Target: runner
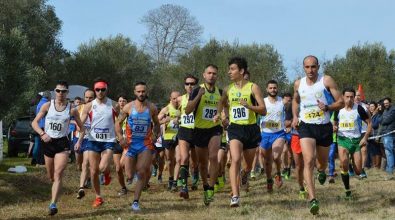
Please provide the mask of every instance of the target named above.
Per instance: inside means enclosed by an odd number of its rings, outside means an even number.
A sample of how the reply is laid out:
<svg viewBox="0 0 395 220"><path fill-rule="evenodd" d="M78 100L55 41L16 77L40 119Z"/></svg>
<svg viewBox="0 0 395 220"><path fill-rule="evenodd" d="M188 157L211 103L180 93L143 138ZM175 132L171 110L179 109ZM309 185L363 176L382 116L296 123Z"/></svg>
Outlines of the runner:
<svg viewBox="0 0 395 220"><path fill-rule="evenodd" d="M319 203L315 196L315 189L313 179L313 172L317 158L318 179L320 184L324 184L326 180L325 170L328 162L328 155L329 147L332 142L332 126L330 122L330 115L329 111L333 111L338 110L344 106L343 100L340 93L338 92L336 84L332 77L326 75L322 76L318 75L319 65L318 60L315 56L309 55L303 59L303 65L306 76L295 81L294 86L294 97L292 105L293 118L292 127L298 129L304 162L304 179L307 184L310 202L310 212L314 215L318 214L319 210ZM331 94L336 102L330 104L329 102Z"/></svg>
<svg viewBox="0 0 395 220"><path fill-rule="evenodd" d="M71 107L66 98L68 93L68 83L64 81L58 81L55 90L55 99L44 104L32 122L33 129L40 135L43 148L46 168L49 179L52 181L52 196L49 208L49 215L55 215L58 211L56 203L57 203L62 183L63 173L67 164L70 151L70 141L67 136L68 134L70 120L70 116L74 116L76 123L81 129L81 135L85 132L77 110ZM45 129L41 129L38 123L43 118L45 118ZM76 144L78 147L81 143L83 138L80 138Z"/></svg>
<svg viewBox="0 0 395 220"><path fill-rule="evenodd" d="M267 89L268 97L264 98L264 102L267 110L267 114L263 117L261 117L260 124L262 140L260 145L261 149L261 153L265 161L265 168L267 180L267 188L268 192L273 192L273 184L274 182L279 189L283 183L281 173L281 157L283 150L285 142L285 109L284 104L282 98L277 96L278 92L278 85L277 81L273 80L269 80L267 83ZM275 181L273 181L272 174L272 166L274 160L276 167Z"/></svg>
<svg viewBox="0 0 395 220"><path fill-rule="evenodd" d="M86 120L84 124L84 127L86 131L82 142L79 148L79 150L74 144L75 150L77 154L77 162L82 164L81 165L81 169L80 182L79 189L77 195L77 199L82 199L85 195L85 193L84 188L88 188L90 184L89 172L88 168L89 162L87 147L88 138L88 134L90 127L90 120ZM90 89L86 89L84 93L84 98L85 104L83 104L79 105L77 109L81 117L83 111L86 106L86 104L91 102L95 97L94 96L94 91ZM76 135L78 139L81 135L81 132L79 131Z"/></svg>
<svg viewBox="0 0 395 220"><path fill-rule="evenodd" d="M348 170L349 164L349 154L352 156L354 165L354 171L358 176L362 170L362 162L361 147L367 144L368 137L371 131L371 121L370 117L361 105L354 103L355 94L356 94L355 90L350 88L343 89L343 98L346 106L340 110L337 116L335 113L335 124L338 128L338 149L341 168L341 177L346 190L345 195L345 199L351 199L351 194ZM361 139L362 125L363 120L367 125L367 129L362 138Z"/></svg>
<svg viewBox="0 0 395 220"><path fill-rule="evenodd" d="M116 109L117 103L107 97L108 89L108 83L103 79L99 78L94 81L94 88L96 99L86 105L82 113L81 119L84 123L88 118L91 122L91 128L88 134L88 140L87 147L90 167L91 179L96 196L96 197L92 205L95 208L100 207L104 202L100 192L99 173L100 172L104 173L104 185L110 184L111 180L110 171L109 167L111 158L112 158L114 146L116 142L114 125L116 116L118 112Z"/></svg>
<svg viewBox="0 0 395 220"><path fill-rule="evenodd" d="M122 152L123 154L123 149L119 143L116 143L114 147L113 154L113 159L117 175L117 178L121 188L118 193L119 196L126 195L128 191L125 184L124 170L123 166L121 162ZM118 107L119 105L120 110L124 109L123 108L127 103L127 99L125 95L119 95L117 99ZM122 126L122 131L123 135L125 134L126 124L126 120L124 120Z"/></svg>
<svg viewBox="0 0 395 220"><path fill-rule="evenodd" d="M139 201L142 191L146 184L147 180L150 176L150 169L152 160L152 156L154 152L153 140L156 140L160 131L157 109L153 104L147 101L147 88L146 83L142 82L135 83L134 92L137 99L125 105L121 111L115 126L117 137L121 146L128 146L124 159L125 163L125 171L129 178L133 178L133 174L136 173L138 181L137 181L134 194L134 200L131 206L132 211L140 211ZM122 132L122 124L125 119L127 119L127 130L126 128L127 142L125 139Z"/></svg>
<svg viewBox="0 0 395 220"><path fill-rule="evenodd" d="M168 162L169 179L168 186L168 191L177 191L177 182L176 180L178 176L178 169L176 172L176 152L177 142L176 138L178 130L179 124L180 115L179 106L177 99L180 95L180 93L176 91L172 91L170 97L170 103L162 109L158 115L159 121L161 125L164 124L165 128L163 134L162 146L165 148L166 158Z"/></svg>
<svg viewBox="0 0 395 220"><path fill-rule="evenodd" d="M185 199L189 198L188 188L187 181L188 183L189 162L191 157L192 164L194 165L193 170L197 170L197 161L194 143L193 141L194 117L193 113L185 114L185 109L188 103L189 97L192 91L194 86L198 83L198 79L192 75L187 75L184 79L184 84L186 92L183 96L179 96L177 101L180 103L181 118L180 127L178 131L178 144L180 155L180 179L182 182L179 196ZM197 180L196 175L198 172L194 171L192 181L193 188L197 188Z"/></svg>
<svg viewBox="0 0 395 220"><path fill-rule="evenodd" d="M367 175L365 171L366 163L368 155L368 153L367 144L361 146L362 165L362 169L359 175L359 178L362 179L366 179L367 177ZM361 92L360 91L356 91L354 102L362 107L369 116L370 118L370 112L368 111L369 107L366 103L362 102L364 101L361 96ZM367 125L364 120L363 122L362 120L361 137L362 138L364 137L366 132L367 132Z"/></svg>
<svg viewBox="0 0 395 220"><path fill-rule="evenodd" d="M231 165L229 173L232 191L232 196L230 204L231 207L238 207L240 203L239 196L239 185L237 184L240 173L241 163L243 154L246 165L241 179L242 185L248 185L248 177L251 170L256 148L261 141L261 137L257 123L257 118L256 114L265 115L266 109L261 90L258 85L244 79L244 75L247 70L247 62L244 58L234 57L228 61L229 69L229 75L232 82L224 91L218 106L218 112L213 121L219 121L220 117L220 113L224 109L226 116L223 120L224 128L230 123L227 130L228 132L229 144L231 159Z"/></svg>
<svg viewBox="0 0 395 220"><path fill-rule="evenodd" d="M219 120L212 120L217 113L217 105L221 97L222 91L217 87L215 85L218 75L218 66L211 64L206 66L203 74L204 82L203 84L193 90L189 98L189 101L185 110L185 114L189 114L193 112L195 121L194 136L195 149L199 163L198 165L203 185L204 204L207 206L214 200L214 187L218 174L218 152L221 140L222 128ZM210 177L210 181L207 180L208 172Z"/></svg>

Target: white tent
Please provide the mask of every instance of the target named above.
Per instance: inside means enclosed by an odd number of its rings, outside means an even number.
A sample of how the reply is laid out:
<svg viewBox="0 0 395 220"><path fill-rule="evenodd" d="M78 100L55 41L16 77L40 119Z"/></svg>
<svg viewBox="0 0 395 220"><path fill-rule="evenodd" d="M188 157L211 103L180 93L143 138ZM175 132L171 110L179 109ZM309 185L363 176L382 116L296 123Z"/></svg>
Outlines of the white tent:
<svg viewBox="0 0 395 220"><path fill-rule="evenodd" d="M75 97L81 97L83 101L83 99L85 90L88 89L87 87L79 85L69 85L69 92L67 97L71 100L74 100ZM51 97L54 98L55 98L55 92L53 91L51 91Z"/></svg>

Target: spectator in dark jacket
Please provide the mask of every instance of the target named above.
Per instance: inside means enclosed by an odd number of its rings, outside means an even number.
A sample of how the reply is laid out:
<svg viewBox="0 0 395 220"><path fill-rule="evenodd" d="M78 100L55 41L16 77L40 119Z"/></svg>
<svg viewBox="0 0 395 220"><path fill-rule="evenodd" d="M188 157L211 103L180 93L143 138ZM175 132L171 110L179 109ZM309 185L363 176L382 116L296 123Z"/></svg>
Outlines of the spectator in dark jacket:
<svg viewBox="0 0 395 220"><path fill-rule="evenodd" d="M383 112L380 125L382 126L381 131L382 134L387 134L383 138L384 147L386 156L387 162L386 170L387 174L386 180L390 180L393 179L394 161L394 145L395 133L388 134L389 133L395 130L395 106L391 105L391 99L389 98L385 98L383 102L384 106L384 112Z"/></svg>
<svg viewBox="0 0 395 220"><path fill-rule="evenodd" d="M39 135L35 136L35 142L33 150L33 157L32 162L34 159L36 163L40 165L44 165L45 164L44 159L43 151L41 148L40 139ZM40 94L42 97L40 101L37 105L36 111L36 115L37 115L41 108L43 104L44 104L50 101L51 97L51 95L50 91L45 91ZM39 121L39 125L44 131L45 123L45 117Z"/></svg>

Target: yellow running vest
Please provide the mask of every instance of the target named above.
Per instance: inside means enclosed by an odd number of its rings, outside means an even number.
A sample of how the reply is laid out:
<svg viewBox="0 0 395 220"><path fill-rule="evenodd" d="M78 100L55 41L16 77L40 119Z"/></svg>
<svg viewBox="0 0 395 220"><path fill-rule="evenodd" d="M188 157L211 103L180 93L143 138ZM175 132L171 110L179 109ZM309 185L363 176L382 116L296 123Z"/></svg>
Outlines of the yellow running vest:
<svg viewBox="0 0 395 220"><path fill-rule="evenodd" d="M181 98L182 98L181 103L181 120L180 127L188 128L193 129L194 127L194 116L193 112L187 115L185 114L185 110L189 99L189 95L188 94L184 94Z"/></svg>
<svg viewBox="0 0 395 220"><path fill-rule="evenodd" d="M174 124L173 120L177 118L180 114L180 111L177 109L172 106L174 105L168 104L167 109L168 107L168 117L170 117L170 122L166 123L166 125L163 137L164 137L164 140L172 140L177 134L179 125Z"/></svg>
<svg viewBox="0 0 395 220"><path fill-rule="evenodd" d="M236 124L241 125L245 125L256 124L257 121L255 112L252 111L246 108L239 103L241 99L244 99L247 103L248 105L252 105L252 89L253 83L251 82L247 82L243 87L241 90L236 87L234 83L230 84L228 88L229 114L230 122Z"/></svg>
<svg viewBox="0 0 395 220"><path fill-rule="evenodd" d="M205 92L202 96L198 105L195 112L195 128L201 128L206 129L214 127L220 125L220 121L215 122L214 123L213 118L217 113L217 107L219 100L220 102L221 95L219 90L216 86L215 88L215 92L211 93L206 89L204 83L199 86L205 88Z"/></svg>

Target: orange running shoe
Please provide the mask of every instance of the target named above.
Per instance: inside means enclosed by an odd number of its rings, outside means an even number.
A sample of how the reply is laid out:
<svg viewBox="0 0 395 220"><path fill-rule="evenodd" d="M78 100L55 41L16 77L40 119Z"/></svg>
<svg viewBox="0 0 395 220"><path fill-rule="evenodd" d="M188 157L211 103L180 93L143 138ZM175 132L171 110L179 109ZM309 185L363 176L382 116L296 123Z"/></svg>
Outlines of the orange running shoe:
<svg viewBox="0 0 395 220"><path fill-rule="evenodd" d="M93 203L92 206L95 208L97 208L101 206L104 202L104 200L100 197L96 197L96 198Z"/></svg>

